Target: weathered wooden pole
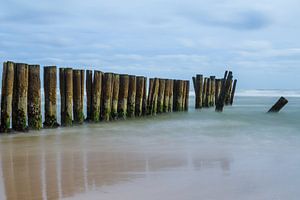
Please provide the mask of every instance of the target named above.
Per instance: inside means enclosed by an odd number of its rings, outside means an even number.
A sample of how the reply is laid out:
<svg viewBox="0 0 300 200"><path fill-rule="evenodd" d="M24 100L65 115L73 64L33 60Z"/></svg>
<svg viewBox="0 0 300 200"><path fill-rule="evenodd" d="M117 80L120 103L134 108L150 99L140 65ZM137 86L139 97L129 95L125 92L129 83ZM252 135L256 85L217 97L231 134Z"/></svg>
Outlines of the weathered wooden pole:
<svg viewBox="0 0 300 200"><path fill-rule="evenodd" d="M143 104L144 88L144 77L142 76L137 76L136 79L136 95L135 104L136 102L135 107L135 115L137 116L141 116L143 112L142 110L143 108Z"/></svg>
<svg viewBox="0 0 300 200"><path fill-rule="evenodd" d="M218 99L220 95L221 85L221 79L216 79L215 88L215 104L217 104Z"/></svg>
<svg viewBox="0 0 300 200"><path fill-rule="evenodd" d="M151 78L150 77L149 82L148 96L147 101L147 114L151 115L153 110L152 104L152 100L154 91L154 80L155 79Z"/></svg>
<svg viewBox="0 0 300 200"><path fill-rule="evenodd" d="M213 107L215 106L215 92L216 94L215 87L216 82L215 80L215 76L210 76L211 85L211 89L209 90L211 90L210 101L210 106Z"/></svg>
<svg viewBox="0 0 300 200"><path fill-rule="evenodd" d="M197 90L197 92L195 91L196 98L195 107L198 108L202 108L202 103L203 105L202 101L203 89L203 75L199 74L197 74L196 77L195 82L196 88L193 88Z"/></svg>
<svg viewBox="0 0 300 200"><path fill-rule="evenodd" d="M174 85L174 105L173 105L175 109L175 111L181 111L183 110L182 105L183 107L183 98L184 86L184 82L181 80L175 80Z"/></svg>
<svg viewBox="0 0 300 200"><path fill-rule="evenodd" d="M129 80L129 76L127 74L123 74L121 75L120 76L119 94L118 107L118 114L119 118L126 119L127 113L127 106L128 96Z"/></svg>
<svg viewBox="0 0 300 200"><path fill-rule="evenodd" d="M147 77L144 77L144 87L143 98L142 111L142 115L146 115L147 113Z"/></svg>
<svg viewBox="0 0 300 200"><path fill-rule="evenodd" d="M186 81L183 80L182 83L183 81L183 92L182 101L182 105L181 108L182 106L182 111L185 111L185 107L186 93L187 85Z"/></svg>
<svg viewBox="0 0 300 200"><path fill-rule="evenodd" d="M61 104L61 125L64 126L71 126L73 121L73 72L72 68L60 68L60 84ZM74 71L74 73L80 74L75 76L81 80L80 75L81 77L80 72L78 73ZM81 83L82 82L78 81L79 82L78 86L81 91L80 86L81 88ZM78 94L78 100L75 101L80 101L80 97Z"/></svg>
<svg viewBox="0 0 300 200"><path fill-rule="evenodd" d="M28 101L27 105L28 113L28 128L34 130L38 130L42 128L42 124L41 105L41 91L40 70L40 66L38 65L29 65L28 74L28 82L29 86L28 89Z"/></svg>
<svg viewBox="0 0 300 200"><path fill-rule="evenodd" d="M45 120L43 124L45 128L54 128L60 126L57 122L57 113L56 109L57 91L56 92L57 84L57 70L56 66L45 66L44 69L44 96L45 102L44 106L45 110Z"/></svg>
<svg viewBox="0 0 300 200"><path fill-rule="evenodd" d="M160 79L156 78L154 80L153 92L152 101L152 114L155 115L156 115L157 111L158 100L159 84L159 80Z"/></svg>
<svg viewBox="0 0 300 200"><path fill-rule="evenodd" d="M237 81L237 79L235 79L233 84L231 96L230 105L234 105L233 104L235 93Z"/></svg>
<svg viewBox="0 0 300 200"><path fill-rule="evenodd" d="M111 113L112 95L112 88L113 74L111 73L104 73L103 77L102 86L102 109L101 113L102 113L101 119L105 121L109 121L111 117Z"/></svg>
<svg viewBox="0 0 300 200"><path fill-rule="evenodd" d="M174 80L171 79L170 81L170 85L169 100L169 104L168 108L169 108L168 112L172 112L173 110L173 105L174 91Z"/></svg>
<svg viewBox="0 0 300 200"><path fill-rule="evenodd" d="M100 120L101 103L102 89L102 76L104 74L100 71L94 71L94 78L92 86L92 107L91 112L92 112L91 116L91 120L94 122L99 122Z"/></svg>
<svg viewBox="0 0 300 200"><path fill-rule="evenodd" d="M207 79L205 76L203 86L202 101L202 107L206 107L206 106L207 92L206 94L207 90Z"/></svg>
<svg viewBox="0 0 300 200"><path fill-rule="evenodd" d="M164 100L165 86L165 79L159 79L159 89L158 93L157 108L157 113L163 113L164 104Z"/></svg>
<svg viewBox="0 0 300 200"><path fill-rule="evenodd" d="M13 104L12 111L12 128L16 131L26 131L27 129L27 102L28 96L27 98L28 92L28 64L18 63L16 65L14 76L13 97L12 106Z"/></svg>
<svg viewBox="0 0 300 200"><path fill-rule="evenodd" d="M14 78L15 64L12 62L8 61L3 63L2 81L1 104L1 121L0 132L6 132L6 133L10 131L10 128L12 108L13 92Z"/></svg>
<svg viewBox="0 0 300 200"><path fill-rule="evenodd" d="M84 119L83 106L83 101L82 103L84 91L84 86L82 78L82 72L84 77L84 72L81 71L83 70L75 70L74 68L73 73L73 107L74 123L80 124L83 123Z"/></svg>
<svg viewBox="0 0 300 200"><path fill-rule="evenodd" d="M210 107L210 103L211 93L211 82L210 78L207 78L206 91L205 108L206 106L207 108Z"/></svg>
<svg viewBox="0 0 300 200"><path fill-rule="evenodd" d="M184 107L185 109L183 110L188 111L189 105L189 97L190 85L190 81L186 81L185 87L186 85L185 94L185 103Z"/></svg>
<svg viewBox="0 0 300 200"><path fill-rule="evenodd" d="M87 115L86 120L89 121L92 119L92 93L93 77L93 72L91 70L87 70L86 73L86 101Z"/></svg>
<svg viewBox="0 0 300 200"><path fill-rule="evenodd" d="M119 92L120 78L119 74L115 74L113 75L113 79L112 96L112 106L111 115L112 119L116 120L118 117L118 106Z"/></svg>
<svg viewBox="0 0 300 200"><path fill-rule="evenodd" d="M229 87L226 92L225 101L225 105L230 105L231 97L232 89L232 85L233 81L232 78L230 79L228 85L229 83Z"/></svg>
<svg viewBox="0 0 300 200"><path fill-rule="evenodd" d="M169 104L170 94L171 80L169 79L165 79L165 84L164 99L163 108L163 112L169 112Z"/></svg>
<svg viewBox="0 0 300 200"><path fill-rule="evenodd" d="M128 117L134 117L135 115L135 107L136 91L136 76L132 75L129 75L129 80L128 97L127 114Z"/></svg>
<svg viewBox="0 0 300 200"><path fill-rule="evenodd" d="M223 110L223 106L224 108L226 94L227 92L230 88L230 80L232 80L232 73L230 70L229 74L227 70L224 75L224 80L223 78L222 85L220 95L217 102L216 107L216 111L218 112L222 112Z"/></svg>
<svg viewBox="0 0 300 200"><path fill-rule="evenodd" d="M283 97L279 97L281 98L272 106L268 112L269 113L278 113L288 102L288 100Z"/></svg>

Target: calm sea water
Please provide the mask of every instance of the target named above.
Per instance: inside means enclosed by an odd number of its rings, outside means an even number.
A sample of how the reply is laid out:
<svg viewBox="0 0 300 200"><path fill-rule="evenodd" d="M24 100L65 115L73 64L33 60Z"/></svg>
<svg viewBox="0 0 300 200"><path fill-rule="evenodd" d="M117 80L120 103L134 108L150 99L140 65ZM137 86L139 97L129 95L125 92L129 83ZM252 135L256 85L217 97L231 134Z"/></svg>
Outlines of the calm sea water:
<svg viewBox="0 0 300 200"><path fill-rule="evenodd" d="M225 108L224 113L215 113L213 109L194 110L192 101L188 112L165 114L152 117L107 123L91 124L68 128L61 128L53 130L45 130L23 134L0 136L0 199L80 199L127 200L204 199L247 199L251 200L262 199L299 199L300 193L300 153L300 97L290 97L288 105L279 114L265 114L278 97L237 97L234 106Z"/></svg>

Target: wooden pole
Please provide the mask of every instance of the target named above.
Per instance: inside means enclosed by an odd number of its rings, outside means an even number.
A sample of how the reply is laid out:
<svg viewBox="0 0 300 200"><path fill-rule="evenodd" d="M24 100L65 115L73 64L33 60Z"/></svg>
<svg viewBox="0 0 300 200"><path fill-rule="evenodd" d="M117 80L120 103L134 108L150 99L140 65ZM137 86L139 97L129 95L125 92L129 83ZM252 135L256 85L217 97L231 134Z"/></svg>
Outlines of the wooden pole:
<svg viewBox="0 0 300 200"><path fill-rule="evenodd" d="M210 107L210 103L211 93L211 82L210 78L207 78L206 92L205 107L208 107L206 108Z"/></svg>
<svg viewBox="0 0 300 200"><path fill-rule="evenodd" d="M151 115L153 111L152 103L154 88L154 80L155 79L151 78L150 77L149 82L148 97L147 102L148 114L150 114Z"/></svg>
<svg viewBox="0 0 300 200"><path fill-rule="evenodd" d="M92 116L91 120L94 122L99 122L100 120L101 103L102 89L102 77L103 73L100 71L94 71L94 78L92 86Z"/></svg>
<svg viewBox="0 0 300 200"><path fill-rule="evenodd" d="M60 68L60 84L61 104L61 125L64 126L71 126L73 121L73 72L72 68ZM75 75L80 80L80 75L81 74L74 71L74 74L79 74L79 75ZM80 97L78 94L78 98L77 102L80 101ZM79 80L79 86L75 86L80 88L81 84Z"/></svg>
<svg viewBox="0 0 300 200"><path fill-rule="evenodd" d="M219 96L220 96L221 84L221 79L216 79L215 88L215 104L217 104Z"/></svg>
<svg viewBox="0 0 300 200"><path fill-rule="evenodd" d="M185 107L186 95L187 84L186 81L183 80L182 83L183 81L183 88L182 103L182 107L181 105L182 111L185 111Z"/></svg>
<svg viewBox="0 0 300 200"><path fill-rule="evenodd" d="M146 115L147 113L147 77L144 77L144 85L143 100L142 111L142 115Z"/></svg>
<svg viewBox="0 0 300 200"><path fill-rule="evenodd" d="M229 87L226 92L225 101L225 105L230 105L231 97L232 89L232 85L233 81L232 78L231 78L228 83L229 85Z"/></svg>
<svg viewBox="0 0 300 200"><path fill-rule="evenodd" d="M280 98L271 108L268 112L269 113L278 113L288 102L288 100L283 97L280 97Z"/></svg>
<svg viewBox="0 0 300 200"><path fill-rule="evenodd" d="M73 73L73 107L74 123L80 124L83 123L84 119L84 115L83 110L82 101L84 90L82 87L85 85L82 82L82 71L80 70L75 70L74 68ZM84 72L83 75L84 77Z"/></svg>
<svg viewBox="0 0 300 200"><path fill-rule="evenodd" d="M206 107L206 102L207 96L206 91L207 93L207 78L204 78L203 90L202 101L202 107Z"/></svg>
<svg viewBox="0 0 300 200"><path fill-rule="evenodd" d="M28 76L28 85L29 83L28 92L28 102L27 106L28 112L28 127L29 129L38 130L42 128L42 124L41 105L41 91L40 70L40 66L38 65L29 65Z"/></svg>
<svg viewBox="0 0 300 200"><path fill-rule="evenodd" d="M136 76L132 75L129 75L129 82L128 97L127 114L128 117L134 117L135 115L135 107L136 91Z"/></svg>
<svg viewBox="0 0 300 200"><path fill-rule="evenodd" d="M7 62L3 63L2 83L1 104L1 123L0 132L6 132L6 133L10 131L10 127L11 119L10 121L12 110L12 106L13 92L15 64L12 62Z"/></svg>
<svg viewBox="0 0 300 200"><path fill-rule="evenodd" d="M92 119L92 93L93 77L93 72L91 70L87 70L86 73L86 100L87 108L86 106L87 110L87 116L86 120L89 121Z"/></svg>
<svg viewBox="0 0 300 200"><path fill-rule="evenodd" d="M190 81L186 81L185 87L186 85L185 93L186 91L185 96L185 106L184 104L185 111L188 111L189 107L189 97L190 85Z"/></svg>
<svg viewBox="0 0 300 200"><path fill-rule="evenodd" d="M173 105L174 91L174 80L170 80L170 86L169 101L169 107L168 105L169 110L167 111L172 112L173 110Z"/></svg>
<svg viewBox="0 0 300 200"><path fill-rule="evenodd" d="M135 115L137 116L141 116L143 112L143 104L144 88L144 77L142 76L137 76L136 79L136 95L135 104L136 102L135 109Z"/></svg>
<svg viewBox="0 0 300 200"><path fill-rule="evenodd" d="M159 80L160 79L156 78L154 80L153 92L152 101L152 106L153 110L152 113L154 115L156 115L157 111L158 98L159 86Z"/></svg>
<svg viewBox="0 0 300 200"><path fill-rule="evenodd" d="M235 79L233 84L231 96L230 105L234 105L233 104L235 93L237 81L237 79Z"/></svg>
<svg viewBox="0 0 300 200"><path fill-rule="evenodd" d="M210 102L210 106L213 107L215 106L215 92L216 94L215 89L216 80L215 82L215 76L210 76L211 84L211 89Z"/></svg>
<svg viewBox="0 0 300 200"><path fill-rule="evenodd" d="M164 100L165 86L165 79L159 79L159 89L158 93L157 108L157 113L163 113L164 104Z"/></svg>
<svg viewBox="0 0 300 200"><path fill-rule="evenodd" d="M104 73L103 77L102 92L102 116L102 120L107 121L109 121L111 116L111 112L112 94L112 88L113 74L111 73Z"/></svg>
<svg viewBox="0 0 300 200"><path fill-rule="evenodd" d="M56 90L57 84L57 70L56 66L47 66L45 67L44 68L44 93L45 105L44 103L45 109L45 120L43 124L45 128L55 128L59 126L57 122L56 102L57 98L57 94Z"/></svg>
<svg viewBox="0 0 300 200"><path fill-rule="evenodd" d="M119 74L114 74L113 77L113 87L112 91L113 89L112 100L112 112L111 110L112 115L112 119L116 120L118 117L118 106L119 92L120 78Z"/></svg>
<svg viewBox="0 0 300 200"><path fill-rule="evenodd" d="M167 79L165 79L165 84L164 99L163 108L163 112L169 112L169 106L170 94L171 80Z"/></svg>
<svg viewBox="0 0 300 200"><path fill-rule="evenodd" d="M12 116L12 128L16 131L26 131L28 127L27 126L27 102L28 96L27 98L28 92L28 64L18 63L16 65L14 76L13 96L13 100L12 105L13 105Z"/></svg>
<svg viewBox="0 0 300 200"><path fill-rule="evenodd" d="M124 74L120 75L120 81L119 92L118 109L118 114L119 118L126 119L127 113L127 106L128 96L129 80L129 76L127 74Z"/></svg>
<svg viewBox="0 0 300 200"><path fill-rule="evenodd" d="M196 88L197 92L195 92L196 98L196 102L194 103L196 103L195 107L198 108L202 108L202 103L203 105L202 101L203 89L203 75L199 74L196 75L196 81L195 79L196 84Z"/></svg>
<svg viewBox="0 0 300 200"><path fill-rule="evenodd" d="M174 105L175 111L182 111L183 101L184 84L182 80L175 80L174 85Z"/></svg>
<svg viewBox="0 0 300 200"><path fill-rule="evenodd" d="M222 82L222 88L220 94L220 96L216 105L216 111L218 112L222 112L223 110L223 106L224 108L226 94L230 87L230 80L232 80L232 73L230 70L229 74L227 70L224 75L224 78Z"/></svg>

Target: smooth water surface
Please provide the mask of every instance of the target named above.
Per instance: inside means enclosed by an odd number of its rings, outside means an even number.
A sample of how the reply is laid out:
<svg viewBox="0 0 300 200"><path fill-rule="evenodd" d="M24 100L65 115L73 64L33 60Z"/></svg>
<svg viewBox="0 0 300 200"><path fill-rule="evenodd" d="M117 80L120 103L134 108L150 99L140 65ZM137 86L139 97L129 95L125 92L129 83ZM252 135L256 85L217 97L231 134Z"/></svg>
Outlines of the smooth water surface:
<svg viewBox="0 0 300 200"><path fill-rule="evenodd" d="M108 123L90 124L69 128L62 128L22 134L6 135L0 136L0 199L92 199L115 200L157 200L176 199L180 200L209 199L247 199L251 200L262 199L299 199L300 193L300 98L289 98L290 102L280 114L269 114L265 113L277 98L271 97L238 97L234 106L225 108L224 113L215 113L213 109L194 110L192 101L189 112L175 113Z"/></svg>

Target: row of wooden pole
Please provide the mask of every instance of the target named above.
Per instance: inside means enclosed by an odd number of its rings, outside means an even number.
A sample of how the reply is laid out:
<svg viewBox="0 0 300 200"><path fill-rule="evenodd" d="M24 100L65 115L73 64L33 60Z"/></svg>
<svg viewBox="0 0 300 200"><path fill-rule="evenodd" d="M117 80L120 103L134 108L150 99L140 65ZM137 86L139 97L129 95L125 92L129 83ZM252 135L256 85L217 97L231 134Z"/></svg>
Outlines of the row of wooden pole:
<svg viewBox="0 0 300 200"><path fill-rule="evenodd" d="M143 76L137 76L125 74L104 73L100 71L80 70L69 68L59 68L59 86L61 105L61 126L67 126L83 123L85 120L94 122L114 120L146 115L176 111L183 111L188 110L189 94L189 81L166 79L150 78L149 83L148 96L147 93L147 78ZM1 103L1 121L0 132L8 132L12 129L16 131L37 130L43 128L54 128L59 126L57 118L57 66L46 66L43 71L44 105L45 110L44 115L45 120L42 124L41 99L41 90L40 65L29 65L21 63L15 63L8 61L3 64L2 88ZM84 96L86 93L86 101L87 117L84 116Z"/></svg>
<svg viewBox="0 0 300 200"><path fill-rule="evenodd" d="M235 78L234 82L231 70L230 72L226 71L223 79L216 79L216 77L215 76L205 77L204 78L202 74L198 74L193 78L193 82L195 93L195 108L197 109L213 107L216 107L216 111L222 111L225 104L226 105L232 105L234 97L237 81Z"/></svg>

